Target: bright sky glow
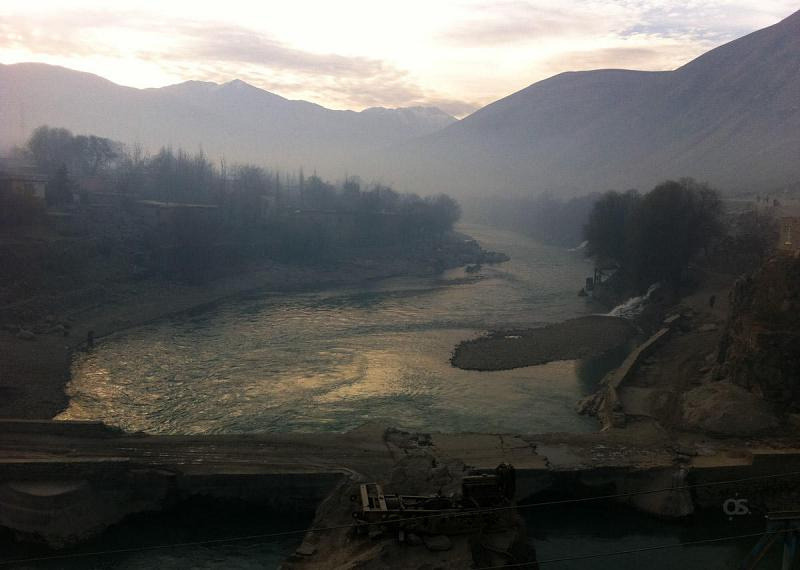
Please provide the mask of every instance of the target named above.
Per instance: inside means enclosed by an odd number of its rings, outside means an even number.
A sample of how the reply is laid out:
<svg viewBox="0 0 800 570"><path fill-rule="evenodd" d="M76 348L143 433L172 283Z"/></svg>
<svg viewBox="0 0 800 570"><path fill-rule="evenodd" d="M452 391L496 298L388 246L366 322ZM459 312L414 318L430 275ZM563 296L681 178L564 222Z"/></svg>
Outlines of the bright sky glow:
<svg viewBox="0 0 800 570"><path fill-rule="evenodd" d="M238 78L289 98L309 100L333 108L360 109L371 106L436 105L457 116L561 71L615 67L651 70L674 69L711 48L780 20L799 8L794 0L722 0L671 2L662 0L405 0L396 3L380 0L203 1L173 0L103 0L4 0L0 6L0 63L39 61L95 73L118 83L138 87L156 87L191 79L223 82Z"/></svg>

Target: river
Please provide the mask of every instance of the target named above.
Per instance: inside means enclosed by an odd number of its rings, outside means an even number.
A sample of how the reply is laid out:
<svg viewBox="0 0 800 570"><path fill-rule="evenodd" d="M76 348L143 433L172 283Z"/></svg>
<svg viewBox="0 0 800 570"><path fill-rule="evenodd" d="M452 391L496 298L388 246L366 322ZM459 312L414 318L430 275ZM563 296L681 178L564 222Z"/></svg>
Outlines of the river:
<svg viewBox="0 0 800 570"><path fill-rule="evenodd" d="M489 249L509 253L511 260L471 275L459 268L434 277L392 278L349 287L288 294L252 292L195 313L182 314L103 339L92 352L76 356L69 387L70 405L61 419L98 419L130 431L157 433L236 433L274 431L346 431L374 419L410 429L439 431L578 432L596 429L594 420L573 413L575 401L593 389L597 379L591 368L571 360L502 372L463 371L450 366L449 359L454 344L493 328L537 326L601 310L576 294L592 267L581 253L543 245L518 234L476 226L460 228Z"/></svg>
<svg viewBox="0 0 800 570"><path fill-rule="evenodd" d="M520 235L481 227L462 227L486 248L509 253L511 262L484 268L477 277L455 269L437 277L387 279L350 288L328 289L293 294L251 293L191 314L183 314L103 339L91 353L78 354L73 365L69 408L60 418L97 419L125 428L156 433L201 433L279 431L345 431L370 420L384 419L391 426L440 431L577 432L597 429L594 420L574 414L574 401L593 390L605 364L567 361L503 372L472 372L451 368L448 360L455 343L491 328L536 326L603 310L575 294L592 268L579 252L545 246ZM648 549L682 542L757 531L764 528L759 516L730 521L719 512L703 513L672 524L633 511L603 504L550 511L523 509L541 560L589 556L572 562L553 562L546 567L562 569L677 568L729 569L743 557L755 539L662 550ZM110 546L188 541L235 534L252 535L287 526L259 513L210 510L202 506L180 506L172 514L144 515L111 530L79 551L101 550ZM235 568L274 567L297 546L298 537L285 540L129 554L96 559L94 567ZM594 558L598 554L641 549L640 553ZM65 567L83 568L85 561Z"/></svg>

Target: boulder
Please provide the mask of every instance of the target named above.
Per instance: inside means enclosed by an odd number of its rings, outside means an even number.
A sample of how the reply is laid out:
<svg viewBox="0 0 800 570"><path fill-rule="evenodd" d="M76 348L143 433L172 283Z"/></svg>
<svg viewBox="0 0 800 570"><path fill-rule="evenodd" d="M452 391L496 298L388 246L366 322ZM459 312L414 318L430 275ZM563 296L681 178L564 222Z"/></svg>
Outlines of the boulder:
<svg viewBox="0 0 800 570"><path fill-rule="evenodd" d="M431 551L446 551L452 549L452 541L445 535L434 535L432 536L424 536L423 539L425 546Z"/></svg>
<svg viewBox="0 0 800 570"><path fill-rule="evenodd" d="M682 420L687 428L720 435L733 436L745 436L761 433L776 428L779 424L778 418L766 402L754 394L738 386L723 381L704 384L685 393L682 399Z"/></svg>

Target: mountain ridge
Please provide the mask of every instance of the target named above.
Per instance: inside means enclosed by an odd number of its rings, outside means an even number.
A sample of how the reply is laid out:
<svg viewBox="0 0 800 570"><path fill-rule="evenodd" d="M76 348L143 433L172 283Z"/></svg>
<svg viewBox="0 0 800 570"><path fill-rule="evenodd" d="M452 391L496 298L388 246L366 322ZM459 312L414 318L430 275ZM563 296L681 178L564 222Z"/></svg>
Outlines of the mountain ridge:
<svg viewBox="0 0 800 570"><path fill-rule="evenodd" d="M800 183L800 11L782 21L711 50L675 70L654 72L610 69L561 73L530 85L479 110L458 122L396 151L402 156L400 169L409 170L408 164L423 164L428 169L415 171L414 185L424 185L440 176L436 171L465 173L460 182L474 192L487 189L510 192L549 191L572 193L631 187L647 188L668 177L693 176L730 189L743 189L749 186L776 187Z"/></svg>
<svg viewBox="0 0 800 570"><path fill-rule="evenodd" d="M58 67L59 96L55 98L45 82L28 86L20 101L39 101L40 112L31 127L43 122L131 142L180 145L190 149L201 146L209 153L281 168L313 167L330 176L348 171L396 184L401 189L427 193L445 191L455 194L552 192L574 194L610 189L648 188L665 179L691 175L726 190L765 190L800 185L800 10L780 22L717 47L670 72L609 69L564 72L532 84L486 106L459 121L435 108L415 107L395 109L372 107L359 112L331 110L306 101L293 101L238 80L222 83L189 81L157 89L139 90L118 85L99 77ZM9 100L8 66L0 66L0 112L10 116L18 110ZM79 106L79 121L64 121ZM42 75L45 64L29 64ZM126 121L120 108L132 113L134 118ZM89 105L77 105L81 98L89 98Z"/></svg>
<svg viewBox="0 0 800 570"><path fill-rule="evenodd" d="M223 83L191 80L158 88L139 89L120 85L94 74L41 63L0 64L0 117L20 117L20 125L0 132L0 146L19 145L37 125L63 126L76 132L96 134L129 143L139 143L153 152L163 145L181 146L190 150L202 148L209 154L285 169L301 167L317 168L329 175L341 174L351 156L364 150L384 147L437 130L457 120L436 108L366 109L360 112L328 109L315 103L301 100L291 100L238 79Z"/></svg>

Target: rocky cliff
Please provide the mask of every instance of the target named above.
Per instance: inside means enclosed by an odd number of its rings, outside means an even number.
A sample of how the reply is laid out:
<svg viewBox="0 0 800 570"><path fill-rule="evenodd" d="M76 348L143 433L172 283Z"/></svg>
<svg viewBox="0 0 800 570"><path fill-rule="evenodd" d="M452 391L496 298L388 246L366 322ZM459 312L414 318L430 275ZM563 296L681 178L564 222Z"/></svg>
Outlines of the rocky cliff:
<svg viewBox="0 0 800 570"><path fill-rule="evenodd" d="M800 257L781 255L770 259L754 274L739 279L731 292L731 307L725 333L722 337L716 374L718 378L724 378L760 396L784 412L800 412Z"/></svg>

